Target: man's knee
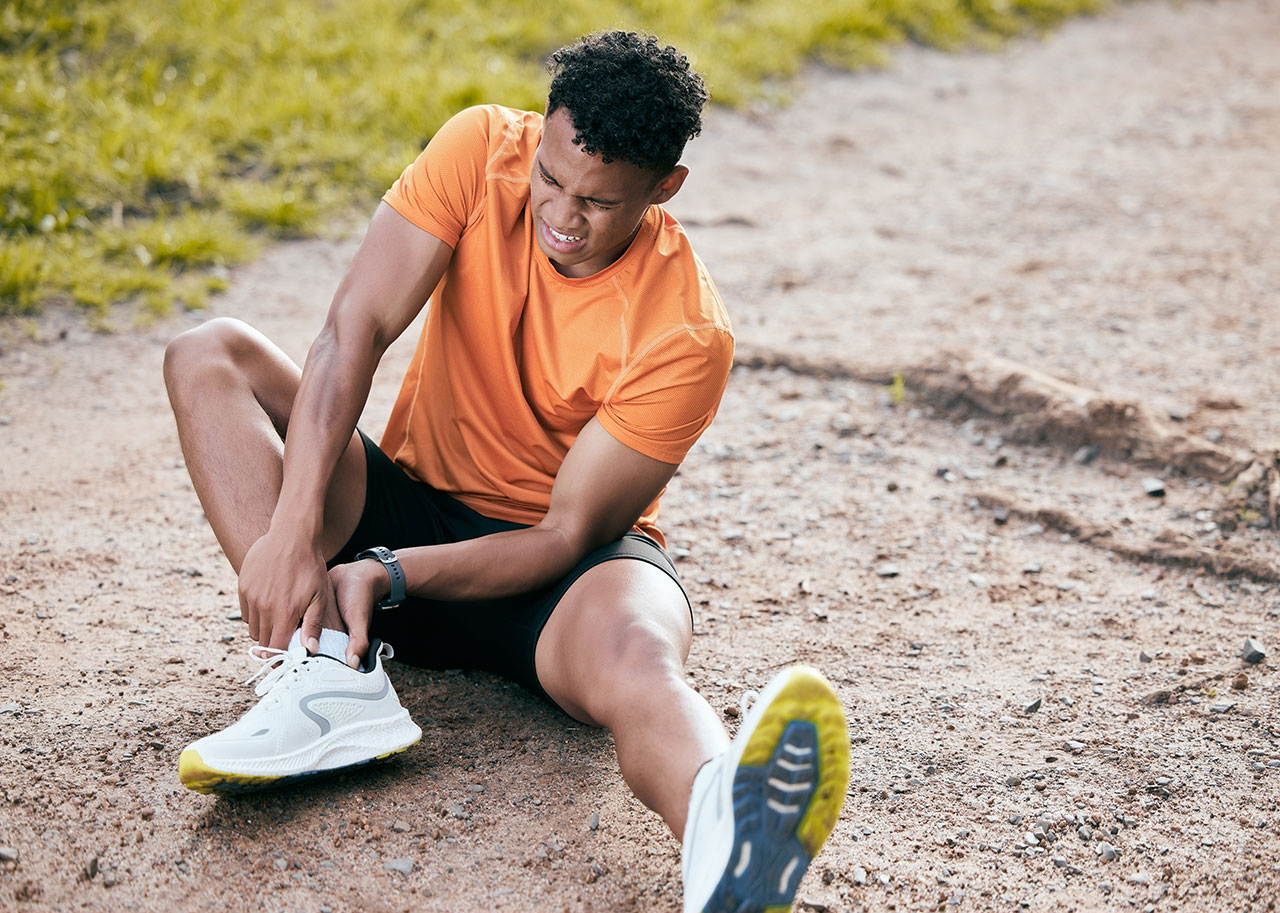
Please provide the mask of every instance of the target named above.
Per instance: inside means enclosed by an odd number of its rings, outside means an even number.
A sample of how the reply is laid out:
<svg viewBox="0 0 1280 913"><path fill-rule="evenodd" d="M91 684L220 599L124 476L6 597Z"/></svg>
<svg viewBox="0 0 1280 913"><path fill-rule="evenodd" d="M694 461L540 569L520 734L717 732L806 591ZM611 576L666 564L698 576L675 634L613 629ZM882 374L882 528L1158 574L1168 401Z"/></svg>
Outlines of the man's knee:
<svg viewBox="0 0 1280 913"><path fill-rule="evenodd" d="M164 377L171 395L180 392L186 383L202 380L211 371L233 371L251 343L255 332L247 325L238 319L222 317L210 320L181 334L172 340L166 348L164 360Z"/></svg>
<svg viewBox="0 0 1280 913"><path fill-rule="evenodd" d="M586 709L592 717L605 723L617 709L634 706L635 702L684 684L684 650L679 638L665 626L640 616L620 624L586 657L590 670L581 695Z"/></svg>

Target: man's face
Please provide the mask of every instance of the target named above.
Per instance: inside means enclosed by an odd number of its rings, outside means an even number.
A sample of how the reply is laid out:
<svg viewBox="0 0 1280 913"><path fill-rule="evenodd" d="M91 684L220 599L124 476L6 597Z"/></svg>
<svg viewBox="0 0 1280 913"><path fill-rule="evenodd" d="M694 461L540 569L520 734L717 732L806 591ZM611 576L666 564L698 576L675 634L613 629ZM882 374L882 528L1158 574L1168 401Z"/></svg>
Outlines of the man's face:
<svg viewBox="0 0 1280 913"><path fill-rule="evenodd" d="M560 108L546 118L540 143L532 165L530 190L534 229L538 244L561 274L576 279L597 273L620 257L632 240L649 206L672 198L688 172L682 165L658 182L652 173L624 160L602 163L600 155L589 155L572 142L576 131L566 109Z"/></svg>

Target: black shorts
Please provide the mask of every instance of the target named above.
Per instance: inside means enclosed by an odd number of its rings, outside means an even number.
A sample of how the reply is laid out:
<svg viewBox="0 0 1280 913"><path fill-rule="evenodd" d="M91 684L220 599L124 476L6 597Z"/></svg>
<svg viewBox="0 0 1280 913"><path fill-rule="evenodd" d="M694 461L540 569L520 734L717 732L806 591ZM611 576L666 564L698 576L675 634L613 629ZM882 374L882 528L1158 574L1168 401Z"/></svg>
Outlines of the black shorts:
<svg viewBox="0 0 1280 913"><path fill-rule="evenodd" d="M433 669L480 669L506 677L554 704L538 682L535 669L535 650L541 631L565 592L587 570L606 561L624 558L642 560L666 572L684 590L672 561L657 541L633 531L621 539L593 551L558 582L526 594L480 601L450 602L410 598L397 608L373 613L370 634L394 645L396 660ZM383 452L362 431L367 467L366 503L354 534L328 566L350 562L361 550L380 545L395 549L460 541L526 526L483 516L452 497L410 477Z"/></svg>

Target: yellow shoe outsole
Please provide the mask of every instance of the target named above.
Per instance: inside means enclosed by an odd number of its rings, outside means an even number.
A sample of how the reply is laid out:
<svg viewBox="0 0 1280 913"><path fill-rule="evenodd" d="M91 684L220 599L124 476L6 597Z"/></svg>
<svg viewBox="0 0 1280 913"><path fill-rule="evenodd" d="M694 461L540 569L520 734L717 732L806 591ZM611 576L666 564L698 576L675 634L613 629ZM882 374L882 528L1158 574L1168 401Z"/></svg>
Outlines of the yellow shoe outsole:
<svg viewBox="0 0 1280 913"><path fill-rule="evenodd" d="M769 761L786 727L793 721L804 720L815 724L818 740L818 783L808 808L795 833L812 859L834 828L843 805L850 777L850 760L848 726L843 709L833 688L823 675L812 667L800 665L788 670L780 691L773 696L745 746L739 764L764 767Z"/></svg>
<svg viewBox="0 0 1280 913"><path fill-rule="evenodd" d="M219 770L207 764L196 750L189 748L183 751L179 760L179 780L186 788L204 794L248 792L285 784L307 777L344 771L393 756L407 750L420 740L416 740L408 745L377 756L373 759L339 767L283 776L268 776L241 774Z"/></svg>

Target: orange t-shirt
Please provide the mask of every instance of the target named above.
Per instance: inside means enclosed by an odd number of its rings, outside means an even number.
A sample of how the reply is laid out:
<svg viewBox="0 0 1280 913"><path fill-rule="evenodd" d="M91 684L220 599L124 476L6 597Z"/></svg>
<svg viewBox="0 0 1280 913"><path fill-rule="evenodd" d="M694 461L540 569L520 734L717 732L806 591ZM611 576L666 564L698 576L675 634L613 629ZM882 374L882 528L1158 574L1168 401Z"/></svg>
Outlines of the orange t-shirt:
<svg viewBox="0 0 1280 913"><path fill-rule="evenodd" d="M450 263L431 299L425 325L382 439L381 448L410 474L492 518L533 525L546 514L556 473L580 430L594 416L613 437L630 448L664 462L679 463L715 415L732 363L733 341L727 314L708 274L678 222L657 205L650 207L633 242L619 259L593 276L575 279L560 275L535 241L530 206L530 169L541 134L543 115L495 106L468 108L447 122L383 197L401 216L454 248ZM638 529L664 542L655 525L657 498L637 523Z"/></svg>

